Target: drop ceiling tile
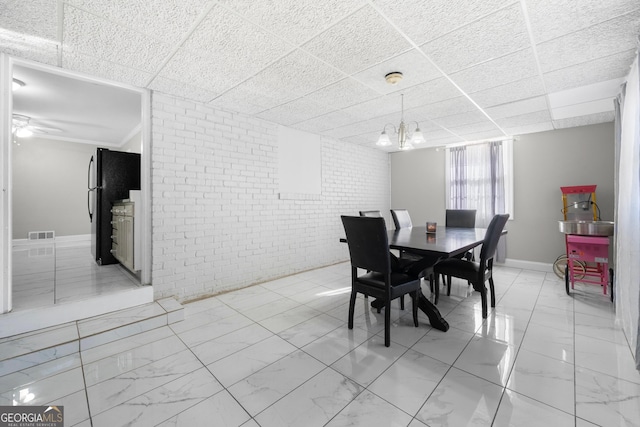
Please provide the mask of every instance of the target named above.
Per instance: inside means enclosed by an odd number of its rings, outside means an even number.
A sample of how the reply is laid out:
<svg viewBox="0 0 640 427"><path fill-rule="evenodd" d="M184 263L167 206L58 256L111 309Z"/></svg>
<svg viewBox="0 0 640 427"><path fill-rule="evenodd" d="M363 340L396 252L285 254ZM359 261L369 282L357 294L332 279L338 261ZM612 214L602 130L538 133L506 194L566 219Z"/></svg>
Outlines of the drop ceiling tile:
<svg viewBox="0 0 640 427"><path fill-rule="evenodd" d="M437 78L442 77L442 73L416 48L382 62L353 75L352 77L382 94L386 94L414 86ZM388 84L385 79L386 74L396 71L403 72L403 80L395 85Z"/></svg>
<svg viewBox="0 0 640 427"><path fill-rule="evenodd" d="M485 111L491 118L495 120L532 113L548 109L546 97L542 96L532 98L491 107L485 109Z"/></svg>
<svg viewBox="0 0 640 427"><path fill-rule="evenodd" d="M63 46L63 51L70 50L77 53L96 56L101 59L127 67L149 72L154 72L173 50L170 46L137 32L97 17L94 15L65 4L64 9Z"/></svg>
<svg viewBox="0 0 640 427"><path fill-rule="evenodd" d="M154 0L64 0L68 3L112 22L166 43L173 45L181 41L201 15L211 8L211 2L207 0L184 0L176 1Z"/></svg>
<svg viewBox="0 0 640 427"><path fill-rule="evenodd" d="M235 14L217 5L213 8L202 22L184 43L183 49L210 56L218 64L216 68L220 71L217 78L223 80L229 79L236 80L239 76L242 81L280 58L293 49L292 45L248 22L242 19ZM192 67L199 68L198 63L191 63Z"/></svg>
<svg viewBox="0 0 640 427"><path fill-rule="evenodd" d="M351 106L343 109L344 112L361 120L365 120L375 116L376 117L383 116L391 113L400 111L400 98L399 95L396 102L389 102L388 98L384 97L380 97L375 99Z"/></svg>
<svg viewBox="0 0 640 427"><path fill-rule="evenodd" d="M257 114L257 117L287 126L302 122L329 112L328 108L304 98L300 98L285 104Z"/></svg>
<svg viewBox="0 0 640 427"><path fill-rule="evenodd" d="M200 88L196 86L162 77L155 77L149 86L149 88L155 91L201 102L206 103L214 97L215 93L206 89ZM226 108L232 110L232 108Z"/></svg>
<svg viewBox="0 0 640 427"><path fill-rule="evenodd" d="M354 0L346 2L342 0L318 0L274 1L258 2L254 1L220 0L217 2L235 11L246 19L283 38L297 45L301 44L330 26L337 21L346 17L366 2L362 0Z"/></svg>
<svg viewBox="0 0 640 427"><path fill-rule="evenodd" d="M415 86L404 91L405 95L405 108L414 108L443 101L460 97L461 93L448 79L443 77ZM399 97L401 92L395 92L386 96L390 99L394 95Z"/></svg>
<svg viewBox="0 0 640 427"><path fill-rule="evenodd" d="M505 128L511 128L525 126L542 123L550 123L552 119L551 120L551 115L548 109L545 109L540 111L497 119L496 122L500 127Z"/></svg>
<svg viewBox="0 0 640 427"><path fill-rule="evenodd" d="M526 2L527 9L531 24L533 36L538 44L600 23L612 19L629 12L640 9L640 3L636 0L583 0L579 1L571 0L537 0Z"/></svg>
<svg viewBox="0 0 640 427"><path fill-rule="evenodd" d="M100 59L90 55L72 52L63 52L62 59L62 67L66 69L72 70L99 77L140 87L144 87L151 78L152 74L142 71L126 67Z"/></svg>
<svg viewBox="0 0 640 427"><path fill-rule="evenodd" d="M446 128L452 128L459 127L465 125L485 122L488 119L478 110L438 118L434 120L437 124Z"/></svg>
<svg viewBox="0 0 640 427"><path fill-rule="evenodd" d="M493 140L499 140L503 138L508 135L498 130L488 130L486 131L481 131L471 132L463 135L466 142L475 142Z"/></svg>
<svg viewBox="0 0 640 427"><path fill-rule="evenodd" d="M444 139L448 139L452 138L457 140L461 139L450 132L441 128L428 132L422 131L426 141L425 145L429 145L433 141L441 141Z"/></svg>
<svg viewBox="0 0 640 427"><path fill-rule="evenodd" d="M374 0L373 3L396 25L411 39L418 45L446 34L456 28L473 22L513 2L513 0L495 0L475 1L471 2L467 0L431 0L427 3L423 0Z"/></svg>
<svg viewBox="0 0 640 427"><path fill-rule="evenodd" d="M468 68L450 75L451 79L467 93L475 92L486 89L502 85L528 77L536 76L538 71L532 48L528 48Z"/></svg>
<svg viewBox="0 0 640 427"><path fill-rule="evenodd" d="M419 147L417 148L426 148L439 147L451 144L460 143L465 142L465 139L461 137L447 133L449 135L441 138L427 139L427 142Z"/></svg>
<svg viewBox="0 0 640 427"><path fill-rule="evenodd" d="M604 112L600 113L583 116L568 118L560 120L554 120L553 122L554 128L558 129L589 125L601 123L613 122L615 118L615 112Z"/></svg>
<svg viewBox="0 0 640 427"><path fill-rule="evenodd" d="M602 23L537 45L537 50L542 71L545 73L626 51L636 48L636 40L640 26L640 10Z"/></svg>
<svg viewBox="0 0 640 427"><path fill-rule="evenodd" d="M243 84L250 83L252 90L278 99L283 93L288 95L284 97L298 97L309 94L323 87L327 86L344 78L343 74L339 73L333 68L303 51L296 50L270 65Z"/></svg>
<svg viewBox="0 0 640 427"><path fill-rule="evenodd" d="M484 121L475 123L465 124L465 125L447 128L451 132L455 134L463 137L468 140L471 139L477 140L478 139L484 139L482 138L476 138L472 136L477 135L489 135L492 137L499 137L504 135L496 125L489 121L490 120L485 119Z"/></svg>
<svg viewBox="0 0 640 427"><path fill-rule="evenodd" d="M352 74L370 67L375 64L410 49L411 45L370 6L365 6L347 19L340 22L303 45L304 49L321 59L331 64L345 73Z"/></svg>
<svg viewBox="0 0 640 427"><path fill-rule="evenodd" d="M333 109L340 109L379 97L379 94L355 80L350 78L347 78L340 81L320 89L307 95L306 98L318 103L331 107Z"/></svg>
<svg viewBox="0 0 640 427"><path fill-rule="evenodd" d="M50 65L58 66L58 60L59 44L55 42L34 36L20 34L20 33L9 31L0 28L0 51L15 57L31 60Z"/></svg>
<svg viewBox="0 0 640 427"><path fill-rule="evenodd" d="M464 113L477 110L477 107L470 102L465 96L459 96L458 97L452 98L422 106L406 110L407 115L420 118L420 120L435 119L460 113Z"/></svg>
<svg viewBox="0 0 640 427"><path fill-rule="evenodd" d="M384 126L385 122L380 122L376 120L371 120L367 121L363 121L336 128L324 133L339 139L356 135L370 134L373 142L376 142Z"/></svg>
<svg viewBox="0 0 640 427"><path fill-rule="evenodd" d="M34 0L30 1L16 0L4 0L0 6L0 39L7 37L12 38L18 35L31 36L30 40L36 41L39 39L44 39L41 41L57 42L57 2L49 0ZM2 46L6 43L2 40Z"/></svg>
<svg viewBox="0 0 640 427"><path fill-rule="evenodd" d="M540 77L529 77L515 82L489 89L473 93L469 96L482 108L504 104L530 98L540 96L545 94L544 86Z"/></svg>
<svg viewBox="0 0 640 427"><path fill-rule="evenodd" d="M541 123L507 128L504 129L508 135L520 135L547 131L554 130L554 126L550 121L545 123Z"/></svg>
<svg viewBox="0 0 640 427"><path fill-rule="evenodd" d="M217 96L226 90L240 83L245 76L242 74L236 75L229 72L230 70L216 60L214 56L207 55L183 49L179 49L171 58L161 70L157 76L197 87L199 87L213 93ZM226 76L227 78L221 80L220 76Z"/></svg>
<svg viewBox="0 0 640 427"><path fill-rule="evenodd" d="M242 83L221 94L215 94L215 97L212 96L210 104L221 108L235 110L242 113L252 115L273 108L291 101L299 97L294 94L282 92L278 93L269 92L265 93L263 88L257 86L253 80L251 79Z"/></svg>
<svg viewBox="0 0 640 427"><path fill-rule="evenodd" d="M626 51L594 60L550 72L544 74L544 79L548 92L554 92L583 86L613 79L624 77L628 74L629 68L633 61L635 56L635 49L631 49Z"/></svg>
<svg viewBox="0 0 640 427"><path fill-rule="evenodd" d="M419 46L445 73L452 73L482 62L530 47L529 39L519 3L515 4L430 42Z"/></svg>
<svg viewBox="0 0 640 427"><path fill-rule="evenodd" d="M359 121L357 119L344 113L343 111L338 110L296 124L296 127L305 130L312 132L320 133Z"/></svg>

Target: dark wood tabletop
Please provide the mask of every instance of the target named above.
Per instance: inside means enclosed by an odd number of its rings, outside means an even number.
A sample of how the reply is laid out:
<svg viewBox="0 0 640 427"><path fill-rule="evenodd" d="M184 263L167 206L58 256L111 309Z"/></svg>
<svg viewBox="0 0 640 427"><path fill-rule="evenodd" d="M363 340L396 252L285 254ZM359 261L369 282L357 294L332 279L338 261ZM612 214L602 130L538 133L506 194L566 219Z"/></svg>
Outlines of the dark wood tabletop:
<svg viewBox="0 0 640 427"><path fill-rule="evenodd" d="M439 226L437 228L436 233L426 233L426 227L418 227L414 227L388 231L389 246L394 249L409 250L412 252L421 252L431 255L439 255L445 257L449 257L464 253L473 248L481 244L486 234L486 229L480 228L459 228Z"/></svg>

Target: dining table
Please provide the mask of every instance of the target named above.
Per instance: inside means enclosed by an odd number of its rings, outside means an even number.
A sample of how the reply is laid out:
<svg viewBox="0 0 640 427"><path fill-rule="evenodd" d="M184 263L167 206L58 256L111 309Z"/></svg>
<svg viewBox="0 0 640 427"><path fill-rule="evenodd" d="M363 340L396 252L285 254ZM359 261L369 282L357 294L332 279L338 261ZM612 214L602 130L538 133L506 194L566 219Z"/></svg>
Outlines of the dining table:
<svg viewBox="0 0 640 427"><path fill-rule="evenodd" d="M462 254L482 244L486 233L486 228L465 228L437 226L435 232L427 232L427 226L415 226L406 228L397 229L388 231L389 249L395 249L429 257L442 259ZM450 327L435 305L420 292L418 298L418 308L428 316L431 326L446 333ZM372 301L372 306L376 307L376 301ZM342 242L347 242L343 237Z"/></svg>

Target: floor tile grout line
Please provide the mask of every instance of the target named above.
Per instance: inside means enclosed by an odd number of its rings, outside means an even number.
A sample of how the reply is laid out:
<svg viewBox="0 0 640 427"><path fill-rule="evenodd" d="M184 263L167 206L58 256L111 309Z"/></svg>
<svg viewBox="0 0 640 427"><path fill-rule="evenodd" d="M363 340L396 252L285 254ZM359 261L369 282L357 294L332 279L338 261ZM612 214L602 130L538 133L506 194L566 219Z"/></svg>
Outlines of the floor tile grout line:
<svg viewBox="0 0 640 427"><path fill-rule="evenodd" d="M87 408L89 419L90 426L93 426L93 418L91 410L91 405L90 405L88 388L86 378L85 370L85 366L82 355L81 343L79 326L77 321L75 322L76 326L78 335L78 350L84 387L84 395L86 400Z"/></svg>

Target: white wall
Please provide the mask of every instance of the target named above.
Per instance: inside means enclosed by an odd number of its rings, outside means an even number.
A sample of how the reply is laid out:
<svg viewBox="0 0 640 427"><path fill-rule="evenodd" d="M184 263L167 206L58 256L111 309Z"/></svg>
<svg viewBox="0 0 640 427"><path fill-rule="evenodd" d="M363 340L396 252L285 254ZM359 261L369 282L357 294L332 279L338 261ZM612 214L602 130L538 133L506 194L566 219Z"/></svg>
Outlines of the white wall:
<svg viewBox="0 0 640 427"><path fill-rule="evenodd" d="M341 214L357 215L358 210L373 208L389 212L389 162L387 153L323 138L321 142L322 162L322 194L288 200L279 199L278 181L277 125L266 121L155 93L152 100L152 221L153 255L152 276L155 298L174 296L183 301L240 287L349 259L347 247L338 240L344 235L340 219Z"/></svg>
<svg viewBox="0 0 640 427"><path fill-rule="evenodd" d="M89 161L97 146L76 143L33 137L20 140L20 145L12 145L13 197L13 239L26 239L29 231L55 231L56 236L85 235L90 233L90 222L87 209L87 170Z"/></svg>
<svg viewBox="0 0 640 427"><path fill-rule="evenodd" d="M564 236L558 230L558 220L563 219L561 211L562 205L560 186L597 184L596 196L603 220L613 220L614 186L614 139L613 122L595 125L537 133L519 136L514 143L514 219L507 224L507 259L552 264L559 255L565 253ZM445 210L444 176L445 172L445 158L443 150L426 149L391 154L391 168L392 208L409 208L414 223L436 220L443 223Z"/></svg>

